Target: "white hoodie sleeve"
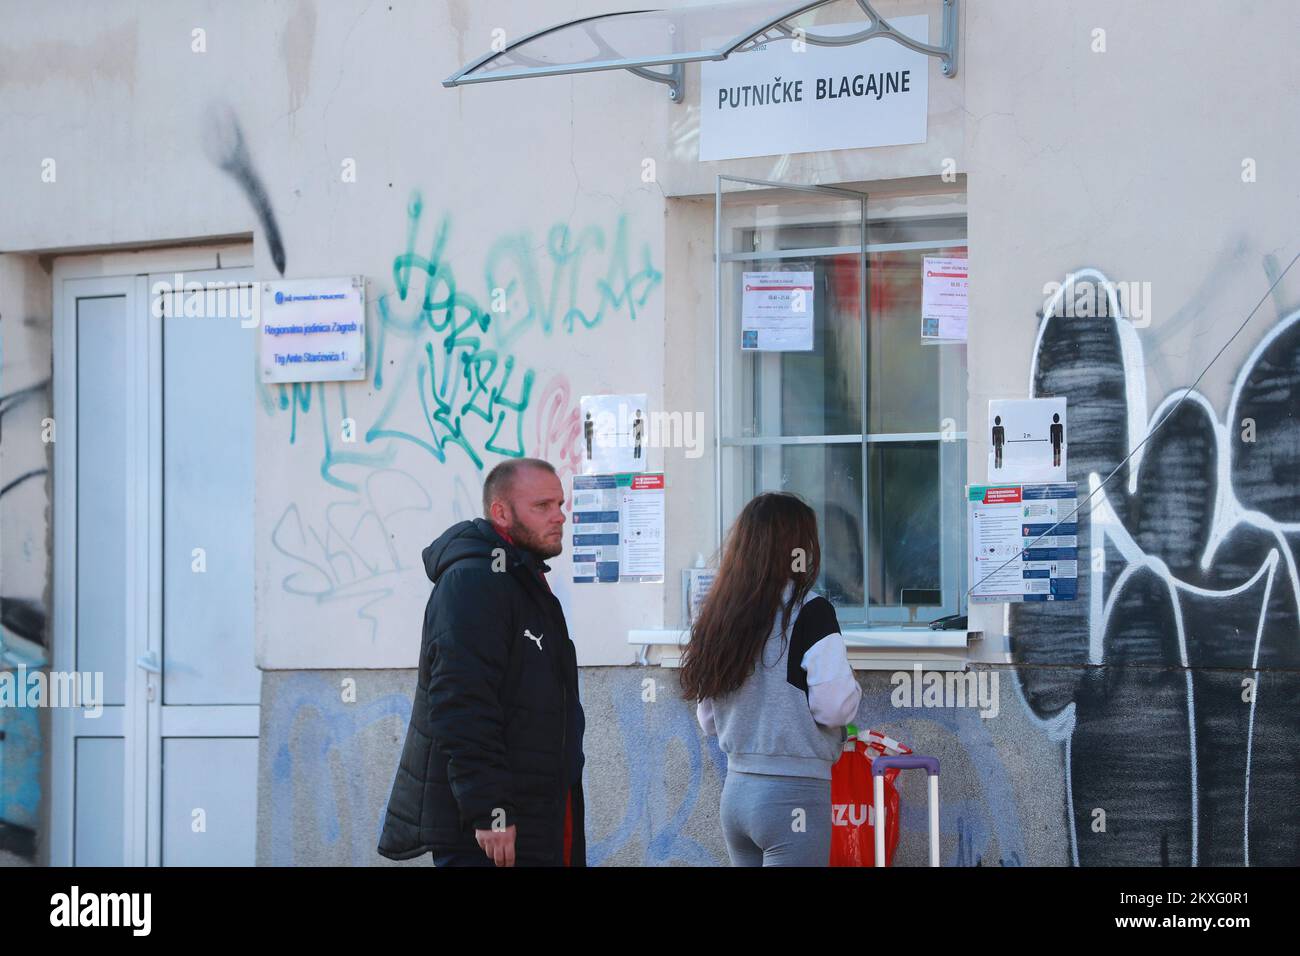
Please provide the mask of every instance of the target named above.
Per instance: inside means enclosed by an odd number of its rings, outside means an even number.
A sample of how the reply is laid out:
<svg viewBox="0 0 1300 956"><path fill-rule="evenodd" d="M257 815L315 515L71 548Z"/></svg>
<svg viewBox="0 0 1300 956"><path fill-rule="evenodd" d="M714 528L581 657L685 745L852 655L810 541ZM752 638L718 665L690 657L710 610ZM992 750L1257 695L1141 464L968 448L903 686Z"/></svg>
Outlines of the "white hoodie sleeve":
<svg viewBox="0 0 1300 956"><path fill-rule="evenodd" d="M717 731L712 702L710 698L705 698L697 703L697 720L707 736L717 736Z"/></svg>
<svg viewBox="0 0 1300 956"><path fill-rule="evenodd" d="M809 708L815 721L826 727L842 726L851 722L856 716L861 697L861 691L848 660L846 647L841 633L833 633L821 638L803 656L801 664L807 675Z"/></svg>

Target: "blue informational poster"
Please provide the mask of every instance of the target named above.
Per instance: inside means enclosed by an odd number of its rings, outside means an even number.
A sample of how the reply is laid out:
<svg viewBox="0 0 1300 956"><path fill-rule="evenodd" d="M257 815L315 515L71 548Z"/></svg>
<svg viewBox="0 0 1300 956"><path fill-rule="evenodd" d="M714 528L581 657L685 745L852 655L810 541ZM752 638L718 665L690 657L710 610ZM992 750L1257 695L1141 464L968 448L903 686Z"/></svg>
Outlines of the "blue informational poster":
<svg viewBox="0 0 1300 956"><path fill-rule="evenodd" d="M574 583L662 582L664 578L664 505L665 479L663 473L651 474L620 473L605 475L579 475L573 477L572 554Z"/></svg>
<svg viewBox="0 0 1300 956"><path fill-rule="evenodd" d="M1078 561L1077 485L1073 482L1058 483L968 486L971 603L994 603L1075 600L1077 596Z"/></svg>

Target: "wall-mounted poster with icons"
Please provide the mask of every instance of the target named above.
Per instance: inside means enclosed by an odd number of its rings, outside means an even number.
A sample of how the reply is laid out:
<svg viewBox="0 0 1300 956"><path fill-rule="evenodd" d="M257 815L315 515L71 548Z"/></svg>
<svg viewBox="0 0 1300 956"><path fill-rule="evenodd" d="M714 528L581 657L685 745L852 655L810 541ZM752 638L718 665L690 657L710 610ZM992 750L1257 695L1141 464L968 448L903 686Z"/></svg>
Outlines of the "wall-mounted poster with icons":
<svg viewBox="0 0 1300 956"><path fill-rule="evenodd" d="M650 414L646 394L607 394L580 396L582 474L610 474L646 471L647 465Z"/></svg>
<svg viewBox="0 0 1300 956"><path fill-rule="evenodd" d="M614 583L621 582L661 583L664 579L665 477L662 473L650 474L574 475L572 491L572 558L574 583Z"/></svg>
<svg viewBox="0 0 1300 956"><path fill-rule="evenodd" d="M991 482L1065 481L1067 477L1068 440L1067 421L1067 399L1062 397L1014 400L990 400L989 405L989 442L987 479Z"/></svg>
<svg viewBox="0 0 1300 956"><path fill-rule="evenodd" d="M1073 601L1077 598L1078 559L1077 486L1074 482L968 486L970 604L993 603Z"/></svg>

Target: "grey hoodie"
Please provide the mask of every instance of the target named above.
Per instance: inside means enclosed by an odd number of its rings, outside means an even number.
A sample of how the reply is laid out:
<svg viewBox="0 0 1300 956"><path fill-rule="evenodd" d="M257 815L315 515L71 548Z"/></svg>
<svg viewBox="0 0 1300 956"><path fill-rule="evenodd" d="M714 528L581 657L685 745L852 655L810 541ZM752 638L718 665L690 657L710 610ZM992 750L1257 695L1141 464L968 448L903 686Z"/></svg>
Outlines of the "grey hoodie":
<svg viewBox="0 0 1300 956"><path fill-rule="evenodd" d="M823 597L811 593L793 610L788 634L781 634L779 613L752 673L738 689L716 698L700 701L696 715L707 733L718 735L720 748L727 754L729 771L830 779L832 766L839 758L845 738L844 725L855 717L862 693L852 672L832 604ZM790 598L794 584L788 584L782 598L783 606Z"/></svg>

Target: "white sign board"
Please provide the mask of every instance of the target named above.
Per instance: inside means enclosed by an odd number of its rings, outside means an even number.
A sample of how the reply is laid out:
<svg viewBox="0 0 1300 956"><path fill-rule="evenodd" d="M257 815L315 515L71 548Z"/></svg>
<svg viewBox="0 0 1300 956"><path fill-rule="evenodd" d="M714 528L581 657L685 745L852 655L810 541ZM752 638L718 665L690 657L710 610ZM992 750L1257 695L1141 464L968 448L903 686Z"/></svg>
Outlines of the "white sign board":
<svg viewBox="0 0 1300 956"><path fill-rule="evenodd" d="M572 505L572 563L574 583L662 582L664 575L665 480L663 474L578 475L573 478Z"/></svg>
<svg viewBox="0 0 1300 956"><path fill-rule="evenodd" d="M1078 555L1077 492L1075 483L968 486L971 604L1076 600L1077 594Z"/></svg>
<svg viewBox="0 0 1300 956"><path fill-rule="evenodd" d="M731 54L726 60L701 62L700 161L905 144L924 143L927 139L929 58L889 38L877 37L862 43L833 47L806 43L797 51L791 39L769 41L751 51ZM891 17L890 24L900 33L924 43L929 43L929 16ZM861 23L818 25L808 31L826 35L847 35L865 29Z"/></svg>
<svg viewBox="0 0 1300 956"><path fill-rule="evenodd" d="M582 426L582 474L608 474L645 471L647 456L646 436L649 413L646 394L606 394L580 397L580 411Z"/></svg>
<svg viewBox="0 0 1300 956"><path fill-rule="evenodd" d="M811 351L814 347L814 313L813 309L814 273L810 271L792 272L744 272L742 278L742 349L762 351Z"/></svg>
<svg viewBox="0 0 1300 956"><path fill-rule="evenodd" d="M967 337L967 321L968 259L962 258L923 257L922 308L922 340L966 341Z"/></svg>
<svg viewBox="0 0 1300 956"><path fill-rule="evenodd" d="M1067 400L1062 397L1021 400L991 400L989 404L990 435L987 478L988 482L1065 481L1067 476Z"/></svg>
<svg viewBox="0 0 1300 956"><path fill-rule="evenodd" d="M261 283L261 323L260 358L262 381L269 383L281 383L360 380L365 378L365 283L362 275L332 278L265 281Z"/></svg>
<svg viewBox="0 0 1300 956"><path fill-rule="evenodd" d="M708 568L691 568L683 572L686 577L685 600L685 606L687 610L687 625L692 625L698 618L702 609L705 599L712 588L717 575L716 569Z"/></svg>

